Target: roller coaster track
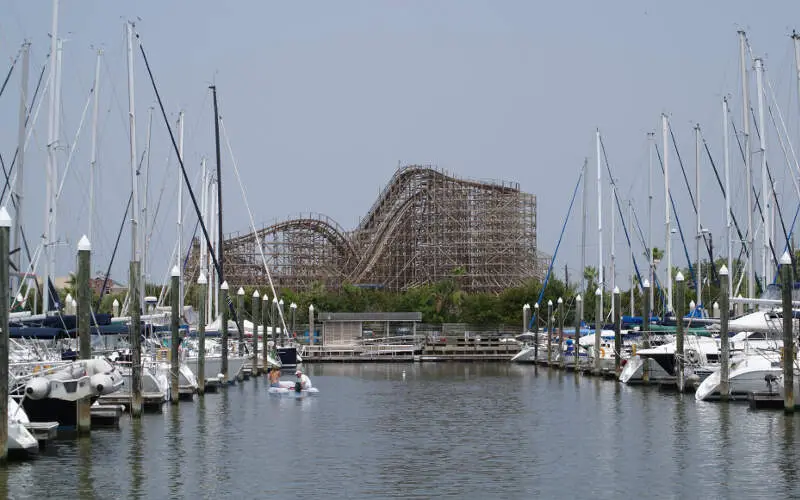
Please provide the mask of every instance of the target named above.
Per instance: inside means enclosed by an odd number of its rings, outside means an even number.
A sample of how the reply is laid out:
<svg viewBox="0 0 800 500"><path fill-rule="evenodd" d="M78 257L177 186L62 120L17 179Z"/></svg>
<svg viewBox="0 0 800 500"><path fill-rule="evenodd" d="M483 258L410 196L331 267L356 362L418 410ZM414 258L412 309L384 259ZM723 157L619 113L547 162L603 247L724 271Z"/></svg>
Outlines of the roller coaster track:
<svg viewBox="0 0 800 500"><path fill-rule="evenodd" d="M278 222L260 229L255 233L229 235L225 242L225 257L245 274L236 277L246 284L248 279L255 280L264 272L255 244L257 235L274 262L292 262L284 268L297 272L311 258L318 277L324 276L326 281L359 283L374 282L402 290L420 281L437 279L424 273L435 268L439 277L451 267L471 267L461 248L450 256L447 252L453 247L452 238L466 238L454 244L469 247L469 259L484 259L485 265L472 280L484 283L476 286L485 289L501 289L513 282L520 282L538 272L539 265L535 255L535 197L520 192L519 184L463 180L428 166L410 165L397 170L354 231L348 232L327 216L315 214ZM447 264L423 261L431 255L431 245L437 255L445 255ZM307 287L309 278L285 275L286 281ZM301 241L302 254L294 257L291 243L281 243ZM419 254L417 246L421 234L429 249ZM403 273L413 265L415 270L409 276L392 278L396 272ZM503 269L502 280L492 274L492 269ZM266 249L271 243L276 245L270 252ZM509 230L503 230L507 218ZM492 267L497 259L504 262ZM512 250L501 251L506 245ZM443 230L441 220L447 220Z"/></svg>

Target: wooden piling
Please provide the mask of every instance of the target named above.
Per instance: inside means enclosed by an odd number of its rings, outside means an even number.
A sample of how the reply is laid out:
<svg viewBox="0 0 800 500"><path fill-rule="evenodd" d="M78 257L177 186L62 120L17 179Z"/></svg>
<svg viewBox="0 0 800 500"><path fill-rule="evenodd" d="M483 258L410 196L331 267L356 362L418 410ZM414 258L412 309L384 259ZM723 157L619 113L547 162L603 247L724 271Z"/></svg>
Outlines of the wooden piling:
<svg viewBox="0 0 800 500"><path fill-rule="evenodd" d="M727 267L723 264L719 271L720 281L721 300L720 319L720 378L719 389L721 401L727 401L730 397L729 375L730 367L729 334L729 301L728 290L729 272ZM715 301L715 308L717 303Z"/></svg>
<svg viewBox="0 0 800 500"><path fill-rule="evenodd" d="M206 320L205 315L206 311L207 279L205 272L201 270L200 274L197 281L199 300L198 298L199 308L198 333L198 371L197 375L198 383L198 394L203 397L205 390L205 330Z"/></svg>
<svg viewBox="0 0 800 500"><path fill-rule="evenodd" d="M685 364L684 355L684 327L683 323L685 295L684 282L684 275L679 271L675 277L676 289L675 315L676 317L676 351L675 355L676 359L676 370L677 390L684 393L684 368ZM666 271L671 273L671 270Z"/></svg>
<svg viewBox="0 0 800 500"><path fill-rule="evenodd" d="M644 311L642 325L642 346L645 350L650 348L650 320L651 314L649 298L650 288L650 283L648 279L643 280L643 291L642 295L643 299L643 309ZM643 383L648 384L650 378L649 359L643 359L642 376Z"/></svg>
<svg viewBox="0 0 800 500"><path fill-rule="evenodd" d="M89 239L84 235L78 244L77 297L78 301L77 316L80 360L91 360L90 325L91 290L89 284L91 264L90 260L91 246ZM87 398L78 401L76 407L78 424L77 428L78 434L83 435L89 434L91 429L91 401Z"/></svg>
<svg viewBox="0 0 800 500"><path fill-rule="evenodd" d="M560 296L557 301L558 306L559 328L558 352L559 366L564 369L565 364L563 347L564 339L564 313L563 300Z"/></svg>
<svg viewBox="0 0 800 500"><path fill-rule="evenodd" d="M9 285L9 271L10 229L12 222L11 218L5 207L0 207L0 461L4 462L7 458L8 428L8 380L9 376L8 365L9 330Z"/></svg>
<svg viewBox="0 0 800 500"><path fill-rule="evenodd" d="M534 363L539 364L539 329L538 325L539 319L539 304L538 302L534 304L534 319L533 323L534 343Z"/></svg>
<svg viewBox="0 0 800 500"><path fill-rule="evenodd" d="M621 300L620 291L618 287L613 288L613 296L612 296L614 312L615 354L615 371L617 378L621 371L622 340L621 337Z"/></svg>
<svg viewBox="0 0 800 500"><path fill-rule="evenodd" d="M142 332L139 290L140 263L137 259L130 262L129 277L129 286L131 319L129 333L131 348L131 416L134 418L140 418L142 414L143 401L142 396L142 386L141 341Z"/></svg>
<svg viewBox="0 0 800 500"><path fill-rule="evenodd" d="M790 255L785 251L780 260L782 292L783 334L783 362L784 412L794 412L795 405L793 376L795 356L793 329L792 293L793 285L793 276Z"/></svg>
<svg viewBox="0 0 800 500"><path fill-rule="evenodd" d="M600 348L603 325L603 314L601 296L602 298L602 290L599 286L595 291L596 301L595 332L594 345L594 374L599 376L601 372L601 368L600 363L601 363Z"/></svg>
<svg viewBox="0 0 800 500"><path fill-rule="evenodd" d="M262 331L261 338L262 350L264 351L262 356L264 359L264 373L266 374L269 367L269 337L267 334L267 327L269 311L269 294L265 293L261 300L261 327Z"/></svg>
<svg viewBox="0 0 800 500"><path fill-rule="evenodd" d="M579 293L575 299L575 330L573 344L574 366L574 370L577 376L580 366L579 359L579 344L581 325L583 317L583 304L581 295Z"/></svg>
<svg viewBox="0 0 800 500"><path fill-rule="evenodd" d="M529 327L528 328L529 320L530 306L527 302L523 307L523 326L522 333L524 333L528 331Z"/></svg>
<svg viewBox="0 0 800 500"><path fill-rule="evenodd" d="M314 345L315 326L314 321L314 308L313 304L309 306L309 345Z"/></svg>
<svg viewBox="0 0 800 500"><path fill-rule="evenodd" d="M259 361L258 350L258 332L260 316L260 304L261 300L258 290L255 290L252 296L252 305L251 303L252 311L253 335L252 342L253 340L253 364L252 362L253 370L253 375L256 376L259 374L258 359ZM267 366L264 364L264 371L266 371Z"/></svg>
<svg viewBox="0 0 800 500"><path fill-rule="evenodd" d="M219 289L220 296L219 301L219 308L221 312L221 368L223 383L227 385L228 379L228 318L229 314L228 293L229 287L227 281L223 281Z"/></svg>
<svg viewBox="0 0 800 500"><path fill-rule="evenodd" d="M548 300L547 333L547 363L549 367L552 360L552 341L553 319L553 305L552 300Z"/></svg>
<svg viewBox="0 0 800 500"><path fill-rule="evenodd" d="M178 347L179 341L179 328L180 314L179 310L180 296L180 271L178 266L173 266L171 273L171 283L170 287L171 297L171 319L170 323L171 331L170 354L170 396L172 404L178 404L180 396L179 389L179 371L180 363Z"/></svg>
<svg viewBox="0 0 800 500"><path fill-rule="evenodd" d="M238 353L240 357L244 355L244 302L245 291L241 286L237 292L237 313L238 345Z"/></svg>

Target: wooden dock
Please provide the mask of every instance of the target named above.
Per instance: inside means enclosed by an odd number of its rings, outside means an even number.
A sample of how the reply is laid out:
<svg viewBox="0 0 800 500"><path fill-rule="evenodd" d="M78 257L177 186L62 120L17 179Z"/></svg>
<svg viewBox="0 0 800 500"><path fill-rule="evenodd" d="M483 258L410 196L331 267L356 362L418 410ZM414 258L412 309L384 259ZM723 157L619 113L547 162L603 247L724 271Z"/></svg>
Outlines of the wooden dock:
<svg viewBox="0 0 800 500"><path fill-rule="evenodd" d="M503 341L498 337L479 338L443 337L435 342L428 341L414 345L396 345L386 344L366 346L358 345L331 345L315 346L313 350L307 350L303 356L303 363L381 363L404 362L442 362L447 361L470 362L507 362L520 351L521 346L518 342Z"/></svg>
<svg viewBox="0 0 800 500"><path fill-rule="evenodd" d="M99 405L93 405L91 408L91 425L93 429L98 428L118 428L121 415L125 409L124 405L103 404Z"/></svg>
<svg viewBox="0 0 800 500"><path fill-rule="evenodd" d="M29 422L23 425L29 431L38 442L40 450L46 448L48 441L56 437L59 424L58 422Z"/></svg>

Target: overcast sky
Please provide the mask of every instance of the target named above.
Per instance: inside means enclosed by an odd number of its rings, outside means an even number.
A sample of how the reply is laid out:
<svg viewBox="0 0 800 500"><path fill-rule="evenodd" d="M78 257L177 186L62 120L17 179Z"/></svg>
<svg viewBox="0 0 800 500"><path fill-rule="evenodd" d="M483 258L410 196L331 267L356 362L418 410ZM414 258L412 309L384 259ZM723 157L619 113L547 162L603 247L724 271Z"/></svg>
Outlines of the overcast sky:
<svg viewBox="0 0 800 500"><path fill-rule="evenodd" d="M106 268L131 186L127 156L127 103L124 20L135 20L172 122L180 109L186 112L186 162L195 183L201 157L214 155L210 82L217 82L223 118L257 225L307 212L323 212L351 230L365 214L399 163L430 163L467 178L515 181L538 197L539 249L552 255L584 157L591 165L588 264L597 262L594 132L599 126L624 205L630 198L646 232L647 132L656 130L662 111L671 118L690 182L694 184L693 124L699 122L717 164L722 167L721 98L729 93L738 128L741 120L737 29L746 29L754 54L762 56L795 149L800 133L791 30L800 25L800 3L793 1L748 2L644 1L595 2L463 1L212 2L204 0L124 3L85 0L61 2L59 34L64 40L61 144L72 144L93 82L96 47L104 48L100 95L98 210L95 217L94 268ZM162 281L175 240L177 166L170 154L163 119L154 116L149 194L151 211L163 190L151 248L152 281ZM88 183L91 112L87 113L58 208L58 275L72 271L77 240L88 230ZM5 73L24 38L32 42L31 89L49 50L51 2L4 0L0 25L0 55ZM27 235L35 247L43 230L47 99L34 126L25 179ZM223 147L225 230L249 231L249 220L227 151ZM0 151L8 165L16 144L19 75L16 71L0 102ZM710 228L720 252L724 249L722 200L708 160L703 158L703 225ZM767 133L768 150L786 216L795 212L798 200L774 131ZM146 139L147 109L156 103L140 54L136 54L137 141L140 154ZM580 261L580 206L577 202L556 263L561 275L565 263L577 274ZM696 222L674 154L670 149L673 190L684 231L692 239ZM663 179L654 175L654 245L664 247ZM617 234L618 285L629 272L628 251L621 230ZM112 273L125 282L130 242L126 231ZM731 149L739 216L743 219L741 157ZM675 265L686 266L682 248L675 246ZM604 243L609 254L610 223L606 212ZM64 175L68 150L59 153L60 174ZM604 172L604 213L609 207L608 182ZM187 237L194 228L194 216L187 218ZM636 239L633 247L638 257L644 251Z"/></svg>

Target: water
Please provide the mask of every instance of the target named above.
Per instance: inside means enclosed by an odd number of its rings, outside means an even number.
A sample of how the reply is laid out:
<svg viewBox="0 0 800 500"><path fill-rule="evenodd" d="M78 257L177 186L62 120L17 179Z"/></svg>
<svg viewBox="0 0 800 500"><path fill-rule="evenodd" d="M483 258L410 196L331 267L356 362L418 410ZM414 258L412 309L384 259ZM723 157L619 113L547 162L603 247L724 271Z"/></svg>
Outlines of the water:
<svg viewBox="0 0 800 500"><path fill-rule="evenodd" d="M269 396L264 381L248 381L221 393L156 414L146 414L139 425L124 417L120 430L95 430L89 440L58 440L36 461L12 464L0 473L0 498L294 498L425 498L447 496L461 498L621 498L625 497L720 498L785 497L800 495L796 434L800 433L800 417L786 417L780 412L749 410L745 404L696 403L691 395L663 394L652 388L622 386L611 382L528 366L442 363L438 364L346 365L311 365L308 372L321 394L303 399Z"/></svg>

